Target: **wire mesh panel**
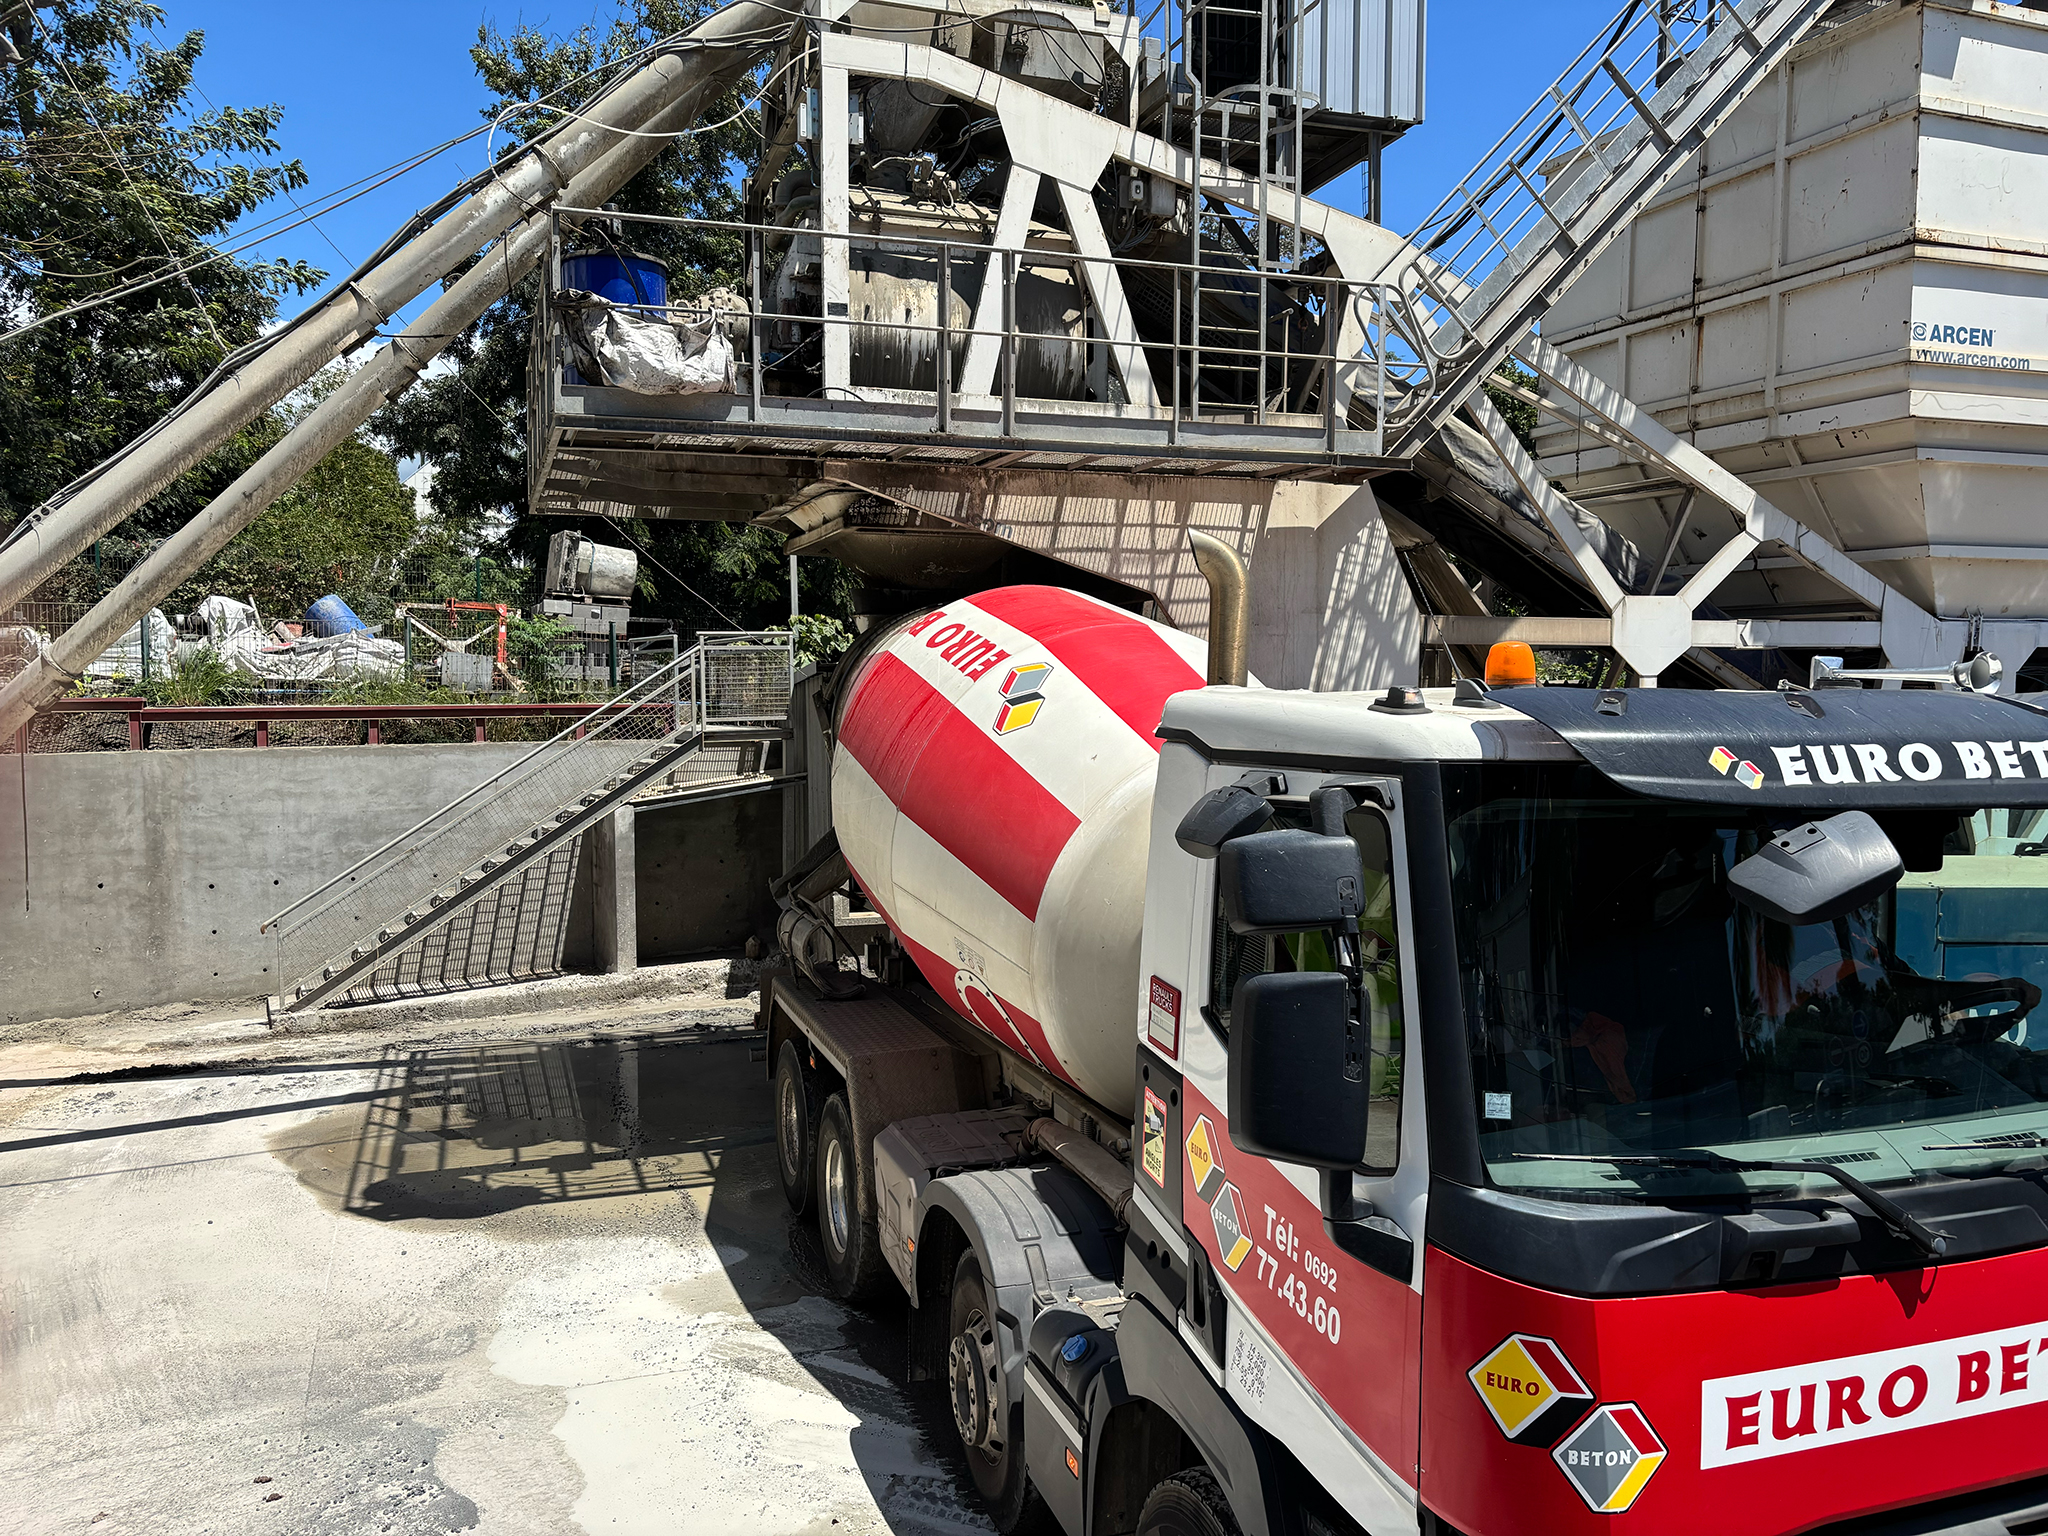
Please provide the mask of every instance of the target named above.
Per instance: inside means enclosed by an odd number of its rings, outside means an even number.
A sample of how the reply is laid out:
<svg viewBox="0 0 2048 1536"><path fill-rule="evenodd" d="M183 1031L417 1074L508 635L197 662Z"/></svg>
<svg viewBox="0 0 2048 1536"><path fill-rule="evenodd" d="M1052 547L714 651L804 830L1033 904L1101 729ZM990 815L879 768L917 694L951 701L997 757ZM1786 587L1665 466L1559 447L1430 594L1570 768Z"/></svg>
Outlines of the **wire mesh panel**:
<svg viewBox="0 0 2048 1536"><path fill-rule="evenodd" d="M704 661L704 691L708 719L728 723L780 720L787 715L793 675L793 636L779 633L720 633L706 634L700 643Z"/></svg>
<svg viewBox="0 0 2048 1536"><path fill-rule="evenodd" d="M529 981L562 974L573 934L571 919L576 901L576 877L583 841L579 835L549 853L413 945L372 970L342 994L342 1001L355 1003L431 995L480 985Z"/></svg>

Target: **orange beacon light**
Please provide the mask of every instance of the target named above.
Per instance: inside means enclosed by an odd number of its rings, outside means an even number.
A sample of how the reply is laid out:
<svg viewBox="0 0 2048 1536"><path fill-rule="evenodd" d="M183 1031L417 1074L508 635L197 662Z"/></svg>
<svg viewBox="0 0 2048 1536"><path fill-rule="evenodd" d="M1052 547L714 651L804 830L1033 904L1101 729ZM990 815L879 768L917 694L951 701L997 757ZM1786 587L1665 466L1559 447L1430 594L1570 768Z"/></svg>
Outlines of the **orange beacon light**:
<svg viewBox="0 0 2048 1536"><path fill-rule="evenodd" d="M1485 682L1491 688L1535 685L1537 678L1533 649L1526 643L1509 641L1494 644L1489 649L1485 671Z"/></svg>

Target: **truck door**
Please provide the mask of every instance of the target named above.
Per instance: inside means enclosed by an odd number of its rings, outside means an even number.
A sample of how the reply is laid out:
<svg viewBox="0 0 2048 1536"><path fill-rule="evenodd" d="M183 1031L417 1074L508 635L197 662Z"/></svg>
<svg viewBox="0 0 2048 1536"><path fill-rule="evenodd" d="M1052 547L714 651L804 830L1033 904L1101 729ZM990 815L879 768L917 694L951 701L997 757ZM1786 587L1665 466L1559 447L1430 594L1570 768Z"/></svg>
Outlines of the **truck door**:
<svg viewBox="0 0 2048 1536"><path fill-rule="evenodd" d="M1228 1115L1232 1006L1243 981L1266 972L1335 970L1339 934L1324 929L1248 934L1233 931L1218 899L1216 862L1200 863L1190 972L1206 979L1206 994L1183 1056L1182 1212L1210 1275L1191 1278L1191 1296L1208 1280L1224 1300L1223 1318L1183 1333L1198 1354L1219 1348L1222 1384L1242 1410L1290 1448L1307 1470L1372 1532L1416 1528L1422 1217L1428 1179L1418 1052L1405 979L1414 970L1397 781L1345 777L1344 785L1361 804L1343 816L1343 829L1357 845L1362 873L1353 1021L1367 1049L1363 1069L1369 1094L1363 1162L1341 1174L1374 1211L1366 1227L1332 1228L1323 1219L1327 1173L1249 1153L1232 1142ZM1274 800L1276 827L1309 827L1308 794L1321 780L1289 770L1286 796Z"/></svg>

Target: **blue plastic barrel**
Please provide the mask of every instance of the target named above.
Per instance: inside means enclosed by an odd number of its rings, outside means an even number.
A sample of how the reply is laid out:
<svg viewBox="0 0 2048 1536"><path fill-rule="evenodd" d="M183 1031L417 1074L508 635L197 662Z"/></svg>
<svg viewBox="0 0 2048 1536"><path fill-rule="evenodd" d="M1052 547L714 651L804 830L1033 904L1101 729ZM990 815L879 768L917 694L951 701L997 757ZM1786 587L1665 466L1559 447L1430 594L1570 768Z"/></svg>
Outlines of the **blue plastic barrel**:
<svg viewBox="0 0 2048 1536"><path fill-rule="evenodd" d="M620 305L665 305L667 301L666 267L662 261L636 253L627 253L623 258L608 251L586 253L564 258L563 266L564 287L594 293Z"/></svg>
<svg viewBox="0 0 2048 1536"><path fill-rule="evenodd" d="M342 598L335 594L328 594L314 602L305 612L304 621L307 630L314 637L326 638L370 628L350 608Z"/></svg>

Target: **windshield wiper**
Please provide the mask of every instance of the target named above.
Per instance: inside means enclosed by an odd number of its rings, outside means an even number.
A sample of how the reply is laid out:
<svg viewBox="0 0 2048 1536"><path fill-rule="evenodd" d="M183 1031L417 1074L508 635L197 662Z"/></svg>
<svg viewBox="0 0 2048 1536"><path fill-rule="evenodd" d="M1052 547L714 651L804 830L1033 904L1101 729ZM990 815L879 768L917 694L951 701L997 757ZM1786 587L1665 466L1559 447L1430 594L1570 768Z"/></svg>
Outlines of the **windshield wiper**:
<svg viewBox="0 0 2048 1536"><path fill-rule="evenodd" d="M1834 1165L1815 1161L1750 1161L1733 1159L1710 1153L1686 1156L1515 1153L1517 1159L1598 1163L1620 1166L1644 1166L1699 1169L1735 1173L1768 1171L1816 1174L1832 1179L1862 1201L1889 1229L1929 1257L1938 1259L1945 1255L1952 1240L1951 1235L1931 1229L1887 1197Z"/></svg>
<svg viewBox="0 0 2048 1536"><path fill-rule="evenodd" d="M1991 1152L2048 1148L2048 1139L2033 1130L2001 1134L1968 1142L1922 1144L1921 1151L1945 1150Z"/></svg>

